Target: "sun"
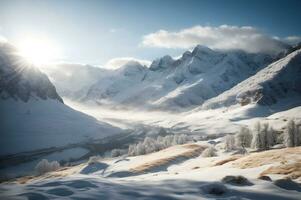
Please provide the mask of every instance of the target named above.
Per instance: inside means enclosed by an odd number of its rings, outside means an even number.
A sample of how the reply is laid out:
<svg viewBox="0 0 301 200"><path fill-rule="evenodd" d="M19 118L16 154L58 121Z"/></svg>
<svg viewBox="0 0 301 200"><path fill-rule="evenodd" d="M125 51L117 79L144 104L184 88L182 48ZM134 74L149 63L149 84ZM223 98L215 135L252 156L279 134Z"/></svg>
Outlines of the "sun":
<svg viewBox="0 0 301 200"><path fill-rule="evenodd" d="M22 56L29 61L36 65L40 65L49 64L49 63L54 61L59 58L58 57L60 52L58 45L56 44L52 41L46 38L27 38L17 43L17 46L19 50L21 56Z"/></svg>

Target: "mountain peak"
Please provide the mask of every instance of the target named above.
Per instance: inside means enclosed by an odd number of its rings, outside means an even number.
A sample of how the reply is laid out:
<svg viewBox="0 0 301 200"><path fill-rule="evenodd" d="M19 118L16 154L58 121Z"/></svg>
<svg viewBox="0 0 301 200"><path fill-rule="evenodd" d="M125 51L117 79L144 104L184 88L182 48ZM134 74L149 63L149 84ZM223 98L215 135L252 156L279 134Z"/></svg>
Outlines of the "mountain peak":
<svg viewBox="0 0 301 200"><path fill-rule="evenodd" d="M174 61L174 60L171 56L167 55L164 56L158 59L154 60L150 66L150 70L155 71L155 70L168 68Z"/></svg>
<svg viewBox="0 0 301 200"><path fill-rule="evenodd" d="M193 55L206 54L211 54L216 52L214 51L208 47L202 45L198 45L193 49L192 53Z"/></svg>

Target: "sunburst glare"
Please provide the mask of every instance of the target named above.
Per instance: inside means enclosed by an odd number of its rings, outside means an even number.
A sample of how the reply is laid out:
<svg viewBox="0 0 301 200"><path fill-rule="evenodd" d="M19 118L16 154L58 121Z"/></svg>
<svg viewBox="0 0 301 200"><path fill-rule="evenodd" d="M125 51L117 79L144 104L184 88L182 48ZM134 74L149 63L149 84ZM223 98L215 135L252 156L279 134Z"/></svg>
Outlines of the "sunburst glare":
<svg viewBox="0 0 301 200"><path fill-rule="evenodd" d="M30 62L31 62L36 65L41 66L45 64L47 64L56 60L60 54L60 49L58 45L54 42L47 38L27 38L17 43L17 46L20 52L21 57L22 56Z"/></svg>

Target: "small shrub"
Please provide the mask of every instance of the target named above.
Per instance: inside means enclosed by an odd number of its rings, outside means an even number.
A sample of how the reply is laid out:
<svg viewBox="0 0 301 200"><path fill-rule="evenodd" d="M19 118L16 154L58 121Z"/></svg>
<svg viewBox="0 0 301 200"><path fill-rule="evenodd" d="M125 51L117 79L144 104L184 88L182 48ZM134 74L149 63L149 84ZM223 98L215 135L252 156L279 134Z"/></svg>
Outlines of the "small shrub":
<svg viewBox="0 0 301 200"><path fill-rule="evenodd" d="M258 177L258 179L266 181L272 181L272 179L268 176L263 175L263 176Z"/></svg>
<svg viewBox="0 0 301 200"><path fill-rule="evenodd" d="M300 187L299 184L290 179L279 179L275 181L274 180L274 184L277 186L286 190L289 190L300 191Z"/></svg>
<svg viewBox="0 0 301 200"><path fill-rule="evenodd" d="M88 161L88 165L92 164L99 163L99 161L101 158L101 156L91 156Z"/></svg>
<svg viewBox="0 0 301 200"><path fill-rule="evenodd" d="M121 149L113 149L111 152L111 157L118 157L126 154L127 152L127 150Z"/></svg>
<svg viewBox="0 0 301 200"><path fill-rule="evenodd" d="M222 184L217 182L212 182L214 183L210 183L202 185L201 188L202 191L207 194L219 196L224 194L228 192L228 190L226 186Z"/></svg>
<svg viewBox="0 0 301 200"><path fill-rule="evenodd" d="M225 176L222 180L223 184L224 183L235 185L245 186L248 185L253 185L248 179L242 176Z"/></svg>
<svg viewBox="0 0 301 200"><path fill-rule="evenodd" d="M60 164L56 161L48 162L48 160L44 159L42 160L36 165L35 169L39 175L49 172L58 170L60 168Z"/></svg>

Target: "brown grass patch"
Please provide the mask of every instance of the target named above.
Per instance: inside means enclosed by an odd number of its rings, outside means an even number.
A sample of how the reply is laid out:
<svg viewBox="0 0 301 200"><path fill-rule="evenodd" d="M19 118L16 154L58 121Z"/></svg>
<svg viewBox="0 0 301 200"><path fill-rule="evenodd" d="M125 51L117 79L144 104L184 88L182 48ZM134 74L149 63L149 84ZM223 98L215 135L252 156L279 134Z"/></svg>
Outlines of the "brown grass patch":
<svg viewBox="0 0 301 200"><path fill-rule="evenodd" d="M226 164L226 163L234 161L244 156L240 155L234 155L236 156L232 156L228 158L218 161L213 165L216 166L220 166Z"/></svg>
<svg viewBox="0 0 301 200"><path fill-rule="evenodd" d="M269 174L275 174L286 175L286 178L295 179L297 179L301 177L301 158L300 160L296 160L298 161L294 163L281 164L277 166L272 166L266 170L261 173L260 176L265 176Z"/></svg>
<svg viewBox="0 0 301 200"><path fill-rule="evenodd" d="M75 170L71 167L63 167L55 171L49 172L41 175L31 176L26 176L18 178L14 180L9 181L7 182L12 182L14 181L20 184L25 184L32 181L42 179L54 178L61 177L65 177L72 174L76 173L79 170Z"/></svg>
<svg viewBox="0 0 301 200"><path fill-rule="evenodd" d="M161 166L165 166L174 161L177 159L182 159L180 158L187 159L200 155L201 153L206 147L200 145L194 144L181 145L188 150L184 152L179 154L168 157L158 159L151 161L130 169L131 172L136 173L142 173Z"/></svg>
<svg viewBox="0 0 301 200"><path fill-rule="evenodd" d="M301 160L301 147L293 147L295 148L290 148L278 149L260 152L256 153L251 153L253 154L240 158L233 162L233 166L238 167L243 169L248 168L252 168L261 166L269 164L274 164L278 162L283 164L292 162L293 161Z"/></svg>
<svg viewBox="0 0 301 200"><path fill-rule="evenodd" d="M17 180L16 182L20 184L25 184L30 181L34 179L36 177L32 176L24 176L26 177L22 177L18 179Z"/></svg>

